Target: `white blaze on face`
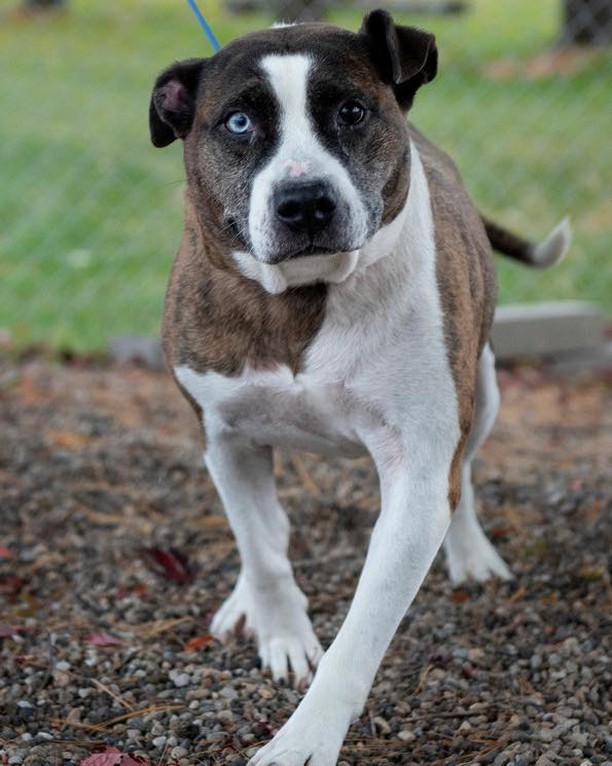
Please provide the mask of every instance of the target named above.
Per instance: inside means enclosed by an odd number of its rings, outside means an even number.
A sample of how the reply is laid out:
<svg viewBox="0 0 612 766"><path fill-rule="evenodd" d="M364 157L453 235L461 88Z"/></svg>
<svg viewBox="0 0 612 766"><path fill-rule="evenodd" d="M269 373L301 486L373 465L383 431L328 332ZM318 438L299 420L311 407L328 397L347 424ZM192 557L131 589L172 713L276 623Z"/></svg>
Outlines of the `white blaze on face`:
<svg viewBox="0 0 612 766"><path fill-rule="evenodd" d="M311 56L301 55L270 55L263 58L260 66L267 76L280 108L279 147L264 169L256 177L251 190L249 221L249 233L255 258L265 263L275 255L275 213L272 202L275 184L287 179L326 179L334 188L340 200L349 210L347 241L354 241L357 247L364 243L367 230L366 210L345 168L321 143L315 133L308 111L307 97L309 76L313 68Z"/></svg>
<svg viewBox="0 0 612 766"><path fill-rule="evenodd" d="M292 178L296 178L308 174L310 167L309 163L307 162L292 160L287 160L285 163L284 168L287 175Z"/></svg>

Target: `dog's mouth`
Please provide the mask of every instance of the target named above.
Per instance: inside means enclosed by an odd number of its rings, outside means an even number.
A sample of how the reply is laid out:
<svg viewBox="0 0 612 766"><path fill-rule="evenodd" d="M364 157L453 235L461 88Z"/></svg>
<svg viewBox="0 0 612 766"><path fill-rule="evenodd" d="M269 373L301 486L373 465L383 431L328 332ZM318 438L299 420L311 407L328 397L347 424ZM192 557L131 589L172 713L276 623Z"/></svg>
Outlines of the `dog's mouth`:
<svg viewBox="0 0 612 766"><path fill-rule="evenodd" d="M342 248L335 247L317 244L311 242L305 246L270 253L266 255L265 262L272 264L277 264L300 257L304 257L320 255L330 255L342 251ZM233 246L239 245L250 253L254 257L258 260L261 260L253 250L248 241L248 237L245 237L236 219L232 217L227 217L224 223L224 232L231 238Z"/></svg>
<svg viewBox="0 0 612 766"><path fill-rule="evenodd" d="M269 258L269 262L274 263L278 263L303 257L322 255L329 255L337 253L342 250L338 248L312 244L298 249L280 254L276 254Z"/></svg>
<svg viewBox="0 0 612 766"><path fill-rule="evenodd" d="M242 251L261 263L272 265L278 265L304 258L326 257L354 251L363 246L363 242L348 241L345 237L338 237L336 233L329 232L328 236L320 235L313 238L308 238L304 236L294 237L284 237L274 242L273 238L264 252L260 252L254 246L248 234L240 224L237 218L228 216L224 220L223 232L231 240L230 245L233 249Z"/></svg>

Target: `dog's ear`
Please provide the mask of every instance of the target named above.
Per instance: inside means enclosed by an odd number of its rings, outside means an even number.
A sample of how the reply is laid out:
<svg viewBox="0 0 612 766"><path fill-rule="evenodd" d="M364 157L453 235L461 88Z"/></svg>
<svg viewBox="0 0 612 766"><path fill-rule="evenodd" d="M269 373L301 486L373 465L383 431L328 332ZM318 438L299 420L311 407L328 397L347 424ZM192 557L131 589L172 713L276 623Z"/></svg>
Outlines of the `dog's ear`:
<svg viewBox="0 0 612 766"><path fill-rule="evenodd" d="M149 124L152 143L157 147L165 147L178 138L184 138L190 131L195 113L197 93L206 59L189 59L175 64L164 71L156 80L151 97L149 112Z"/></svg>
<svg viewBox="0 0 612 766"><path fill-rule="evenodd" d="M435 78L437 71L438 54L434 35L419 29L395 24L390 14L383 10L375 10L368 14L364 19L360 32L366 39L370 52L384 79L392 85L399 105L406 110L410 108L417 88Z"/></svg>

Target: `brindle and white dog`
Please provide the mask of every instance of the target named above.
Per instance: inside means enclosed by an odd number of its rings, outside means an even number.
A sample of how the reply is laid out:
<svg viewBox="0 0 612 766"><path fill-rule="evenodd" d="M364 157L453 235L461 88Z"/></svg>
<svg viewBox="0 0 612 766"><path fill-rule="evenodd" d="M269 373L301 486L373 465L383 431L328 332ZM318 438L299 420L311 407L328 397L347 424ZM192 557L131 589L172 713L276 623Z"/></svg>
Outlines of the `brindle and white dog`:
<svg viewBox="0 0 612 766"><path fill-rule="evenodd" d="M485 536L475 515L469 464L491 427L498 407L493 355L487 343L497 294L490 245L531 265L546 266L559 260L570 243L565 221L541 245L533 245L480 218L449 159L404 119L418 88L435 77L438 57L432 34L395 24L385 11L369 13L357 34L326 25L312 24L273 28L238 39L210 58L178 62L159 76L152 95L150 121L153 144L161 147L183 138L187 180L184 238L171 275L163 327L165 355L181 389L194 407L205 431L205 462L221 496L240 551L242 568L233 592L215 616L211 630L222 638L244 622L273 676L309 688L295 712L270 743L253 756L253 765L332 766L351 722L361 712L383 654L443 543L452 581L511 575ZM271 454L274 447L350 456L370 453L380 477L381 509L352 605L334 641L324 654L307 614L307 600L296 583L288 557L289 521L275 494Z"/></svg>

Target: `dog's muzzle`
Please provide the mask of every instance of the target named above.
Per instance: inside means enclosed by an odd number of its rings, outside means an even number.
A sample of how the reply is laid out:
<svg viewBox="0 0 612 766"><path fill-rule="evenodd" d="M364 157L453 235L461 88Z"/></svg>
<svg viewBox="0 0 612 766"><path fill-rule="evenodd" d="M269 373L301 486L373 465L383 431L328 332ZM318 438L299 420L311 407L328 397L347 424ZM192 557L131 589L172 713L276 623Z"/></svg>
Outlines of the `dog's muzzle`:
<svg viewBox="0 0 612 766"><path fill-rule="evenodd" d="M351 196L330 178L322 175L315 177L278 179L269 190L254 187L251 193L251 206L248 220L252 256L260 262L275 265L287 261L306 257L351 252L362 246L366 235L366 228L358 206L353 203Z"/></svg>
<svg viewBox="0 0 612 766"><path fill-rule="evenodd" d="M321 233L331 225L337 208L337 199L335 191L327 182L319 180L304 182L285 182L279 185L274 192L273 203L275 215L278 221L295 233L307 235L312 243L317 234Z"/></svg>

